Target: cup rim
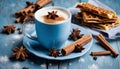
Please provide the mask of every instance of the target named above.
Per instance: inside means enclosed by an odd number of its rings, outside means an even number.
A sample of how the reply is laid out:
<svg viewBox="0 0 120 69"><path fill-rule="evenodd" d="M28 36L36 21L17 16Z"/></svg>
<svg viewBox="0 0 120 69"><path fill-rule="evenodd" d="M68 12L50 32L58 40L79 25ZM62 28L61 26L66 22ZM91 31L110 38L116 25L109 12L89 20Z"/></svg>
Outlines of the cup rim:
<svg viewBox="0 0 120 69"><path fill-rule="evenodd" d="M45 7L36 11L34 15L36 20L40 22L41 23L50 25L54 25L61 24L67 21L71 18L71 14L70 11L63 7L53 6L48 6L50 7ZM46 9L47 8L55 8L62 9L68 13L69 15L68 20L67 18L64 22L54 23L47 23L43 22L40 20L39 20L37 16L39 16L37 14L42 10Z"/></svg>

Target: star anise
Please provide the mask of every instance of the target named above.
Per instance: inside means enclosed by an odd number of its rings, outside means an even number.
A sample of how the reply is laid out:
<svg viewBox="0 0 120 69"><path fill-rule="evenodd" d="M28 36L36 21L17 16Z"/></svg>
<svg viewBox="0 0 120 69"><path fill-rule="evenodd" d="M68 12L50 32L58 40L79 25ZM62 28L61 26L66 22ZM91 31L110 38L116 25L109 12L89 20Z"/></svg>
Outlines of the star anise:
<svg viewBox="0 0 120 69"><path fill-rule="evenodd" d="M80 30L77 28L73 29L73 30L69 37L74 40L76 40L82 37L83 35L84 34L80 34Z"/></svg>
<svg viewBox="0 0 120 69"><path fill-rule="evenodd" d="M54 48L49 51L49 56L54 56L55 57L59 56L60 53L59 50L57 50Z"/></svg>
<svg viewBox="0 0 120 69"><path fill-rule="evenodd" d="M57 11L51 11L53 12L48 12L47 18L52 19L54 19L60 16L57 15Z"/></svg>
<svg viewBox="0 0 120 69"><path fill-rule="evenodd" d="M14 58L18 59L16 60L20 59L24 60L28 57L28 53L26 49L22 46L19 48L17 47L13 49L13 53L11 57Z"/></svg>
<svg viewBox="0 0 120 69"><path fill-rule="evenodd" d="M3 30L1 31L6 34L10 34L15 32L15 26L13 25L7 25L9 26L4 26Z"/></svg>
<svg viewBox="0 0 120 69"><path fill-rule="evenodd" d="M82 52L82 50L86 49L81 46L82 45L77 44L75 47L75 51L78 52Z"/></svg>

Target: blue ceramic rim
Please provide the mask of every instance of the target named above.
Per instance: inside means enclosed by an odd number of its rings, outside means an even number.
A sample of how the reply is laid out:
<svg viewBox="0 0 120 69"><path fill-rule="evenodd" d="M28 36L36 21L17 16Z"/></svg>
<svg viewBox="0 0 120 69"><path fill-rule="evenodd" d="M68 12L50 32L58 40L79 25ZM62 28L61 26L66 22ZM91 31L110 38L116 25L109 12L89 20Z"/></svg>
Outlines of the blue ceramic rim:
<svg viewBox="0 0 120 69"><path fill-rule="evenodd" d="M69 12L66 8L55 6L51 6L47 7L37 10L34 15L35 15L35 19L41 23L49 25L55 25L64 23L68 21L69 20L71 20L71 15L70 10ZM48 8L56 8L61 9L65 11L69 14L69 18L62 22L56 23L49 23L51 24L47 23L44 23L37 18L38 15L37 14L42 10L47 9Z"/></svg>

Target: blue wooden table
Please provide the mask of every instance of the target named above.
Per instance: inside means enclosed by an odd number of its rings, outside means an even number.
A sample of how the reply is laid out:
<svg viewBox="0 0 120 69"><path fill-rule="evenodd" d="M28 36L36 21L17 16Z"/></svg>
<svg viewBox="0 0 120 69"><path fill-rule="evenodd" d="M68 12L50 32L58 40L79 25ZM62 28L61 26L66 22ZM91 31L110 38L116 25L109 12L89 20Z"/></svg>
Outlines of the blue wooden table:
<svg viewBox="0 0 120 69"><path fill-rule="evenodd" d="M32 54L30 56L26 61L13 61L9 59L9 55L10 57L12 53L12 51L11 49L17 46L21 46L22 44L22 39L23 35L20 35L16 32L13 34L8 35L4 34L1 33L3 26L11 24L13 24L17 27L21 27L23 25L19 24L15 24L14 21L15 19L12 14L13 14L18 10L25 7L26 3L25 5L26 0L0 0L0 69L21 69L25 66L29 67L29 69L120 69L120 56L119 56L116 58L114 58L110 56L98 56L96 62L89 54L93 51L98 51L105 50L99 45L98 45L96 40L94 38L94 41L91 49L86 54L81 57L75 58L75 59L60 61L49 60L38 57ZM61 6L66 8L73 7L77 2L84 1L88 1L86 0L53 0L56 6ZM112 8L116 11L119 16L120 14L120 1L118 0L100 0L102 2ZM120 54L120 39L116 39L114 40L108 40L114 49ZM31 2L35 2L37 0L28 0ZM48 4L47 6L51 5L52 4Z"/></svg>

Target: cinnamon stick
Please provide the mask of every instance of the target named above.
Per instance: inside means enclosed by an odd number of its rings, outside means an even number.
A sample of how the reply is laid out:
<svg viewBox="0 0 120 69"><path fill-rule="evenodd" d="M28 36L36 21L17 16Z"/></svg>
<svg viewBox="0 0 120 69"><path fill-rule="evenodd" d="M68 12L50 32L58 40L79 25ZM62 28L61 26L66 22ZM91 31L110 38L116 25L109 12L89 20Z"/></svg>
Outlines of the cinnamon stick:
<svg viewBox="0 0 120 69"><path fill-rule="evenodd" d="M97 56L106 55L110 55L111 53L111 51L101 51L99 52L91 52L92 57L93 56Z"/></svg>
<svg viewBox="0 0 120 69"><path fill-rule="evenodd" d="M22 9L21 9L14 14L16 15L20 15L18 16L22 15L25 15L31 13L33 13L35 9L34 6L34 4L28 1L26 1L27 7L26 7Z"/></svg>
<svg viewBox="0 0 120 69"><path fill-rule="evenodd" d="M27 7L23 12L25 12L26 15L30 13L33 13L35 9L33 6L34 5L31 5Z"/></svg>
<svg viewBox="0 0 120 69"><path fill-rule="evenodd" d="M33 6L34 5L31 5L27 7L20 10L15 13L15 15L20 15L18 16L22 15L20 16L26 15L30 13L33 13L35 9Z"/></svg>
<svg viewBox="0 0 120 69"><path fill-rule="evenodd" d="M32 5L34 4L28 1L26 1L27 7L31 5Z"/></svg>
<svg viewBox="0 0 120 69"><path fill-rule="evenodd" d="M15 23L21 22L21 17L17 17L19 18L16 18Z"/></svg>
<svg viewBox="0 0 120 69"><path fill-rule="evenodd" d="M26 9L24 8L19 10L14 14L18 16L19 16L23 15L23 11Z"/></svg>
<svg viewBox="0 0 120 69"><path fill-rule="evenodd" d="M87 44L92 38L90 34L86 35L72 43L68 45L61 49L63 50L61 51L63 56L67 55L75 50L75 47L77 44L81 46ZM88 42L88 40L89 40L89 41Z"/></svg>
<svg viewBox="0 0 120 69"><path fill-rule="evenodd" d="M101 34L99 34L96 38L97 41L106 49L110 51L111 51L112 54L115 58L116 56L117 58L118 54L115 50L116 49L112 48L112 46L106 41L108 40L105 40L104 36Z"/></svg>
<svg viewBox="0 0 120 69"><path fill-rule="evenodd" d="M40 7L42 7L52 1L53 0L38 0L35 4Z"/></svg>
<svg viewBox="0 0 120 69"><path fill-rule="evenodd" d="M23 18L23 22L26 22L31 19L34 18L34 14L30 13L31 14L26 15L24 19Z"/></svg>

